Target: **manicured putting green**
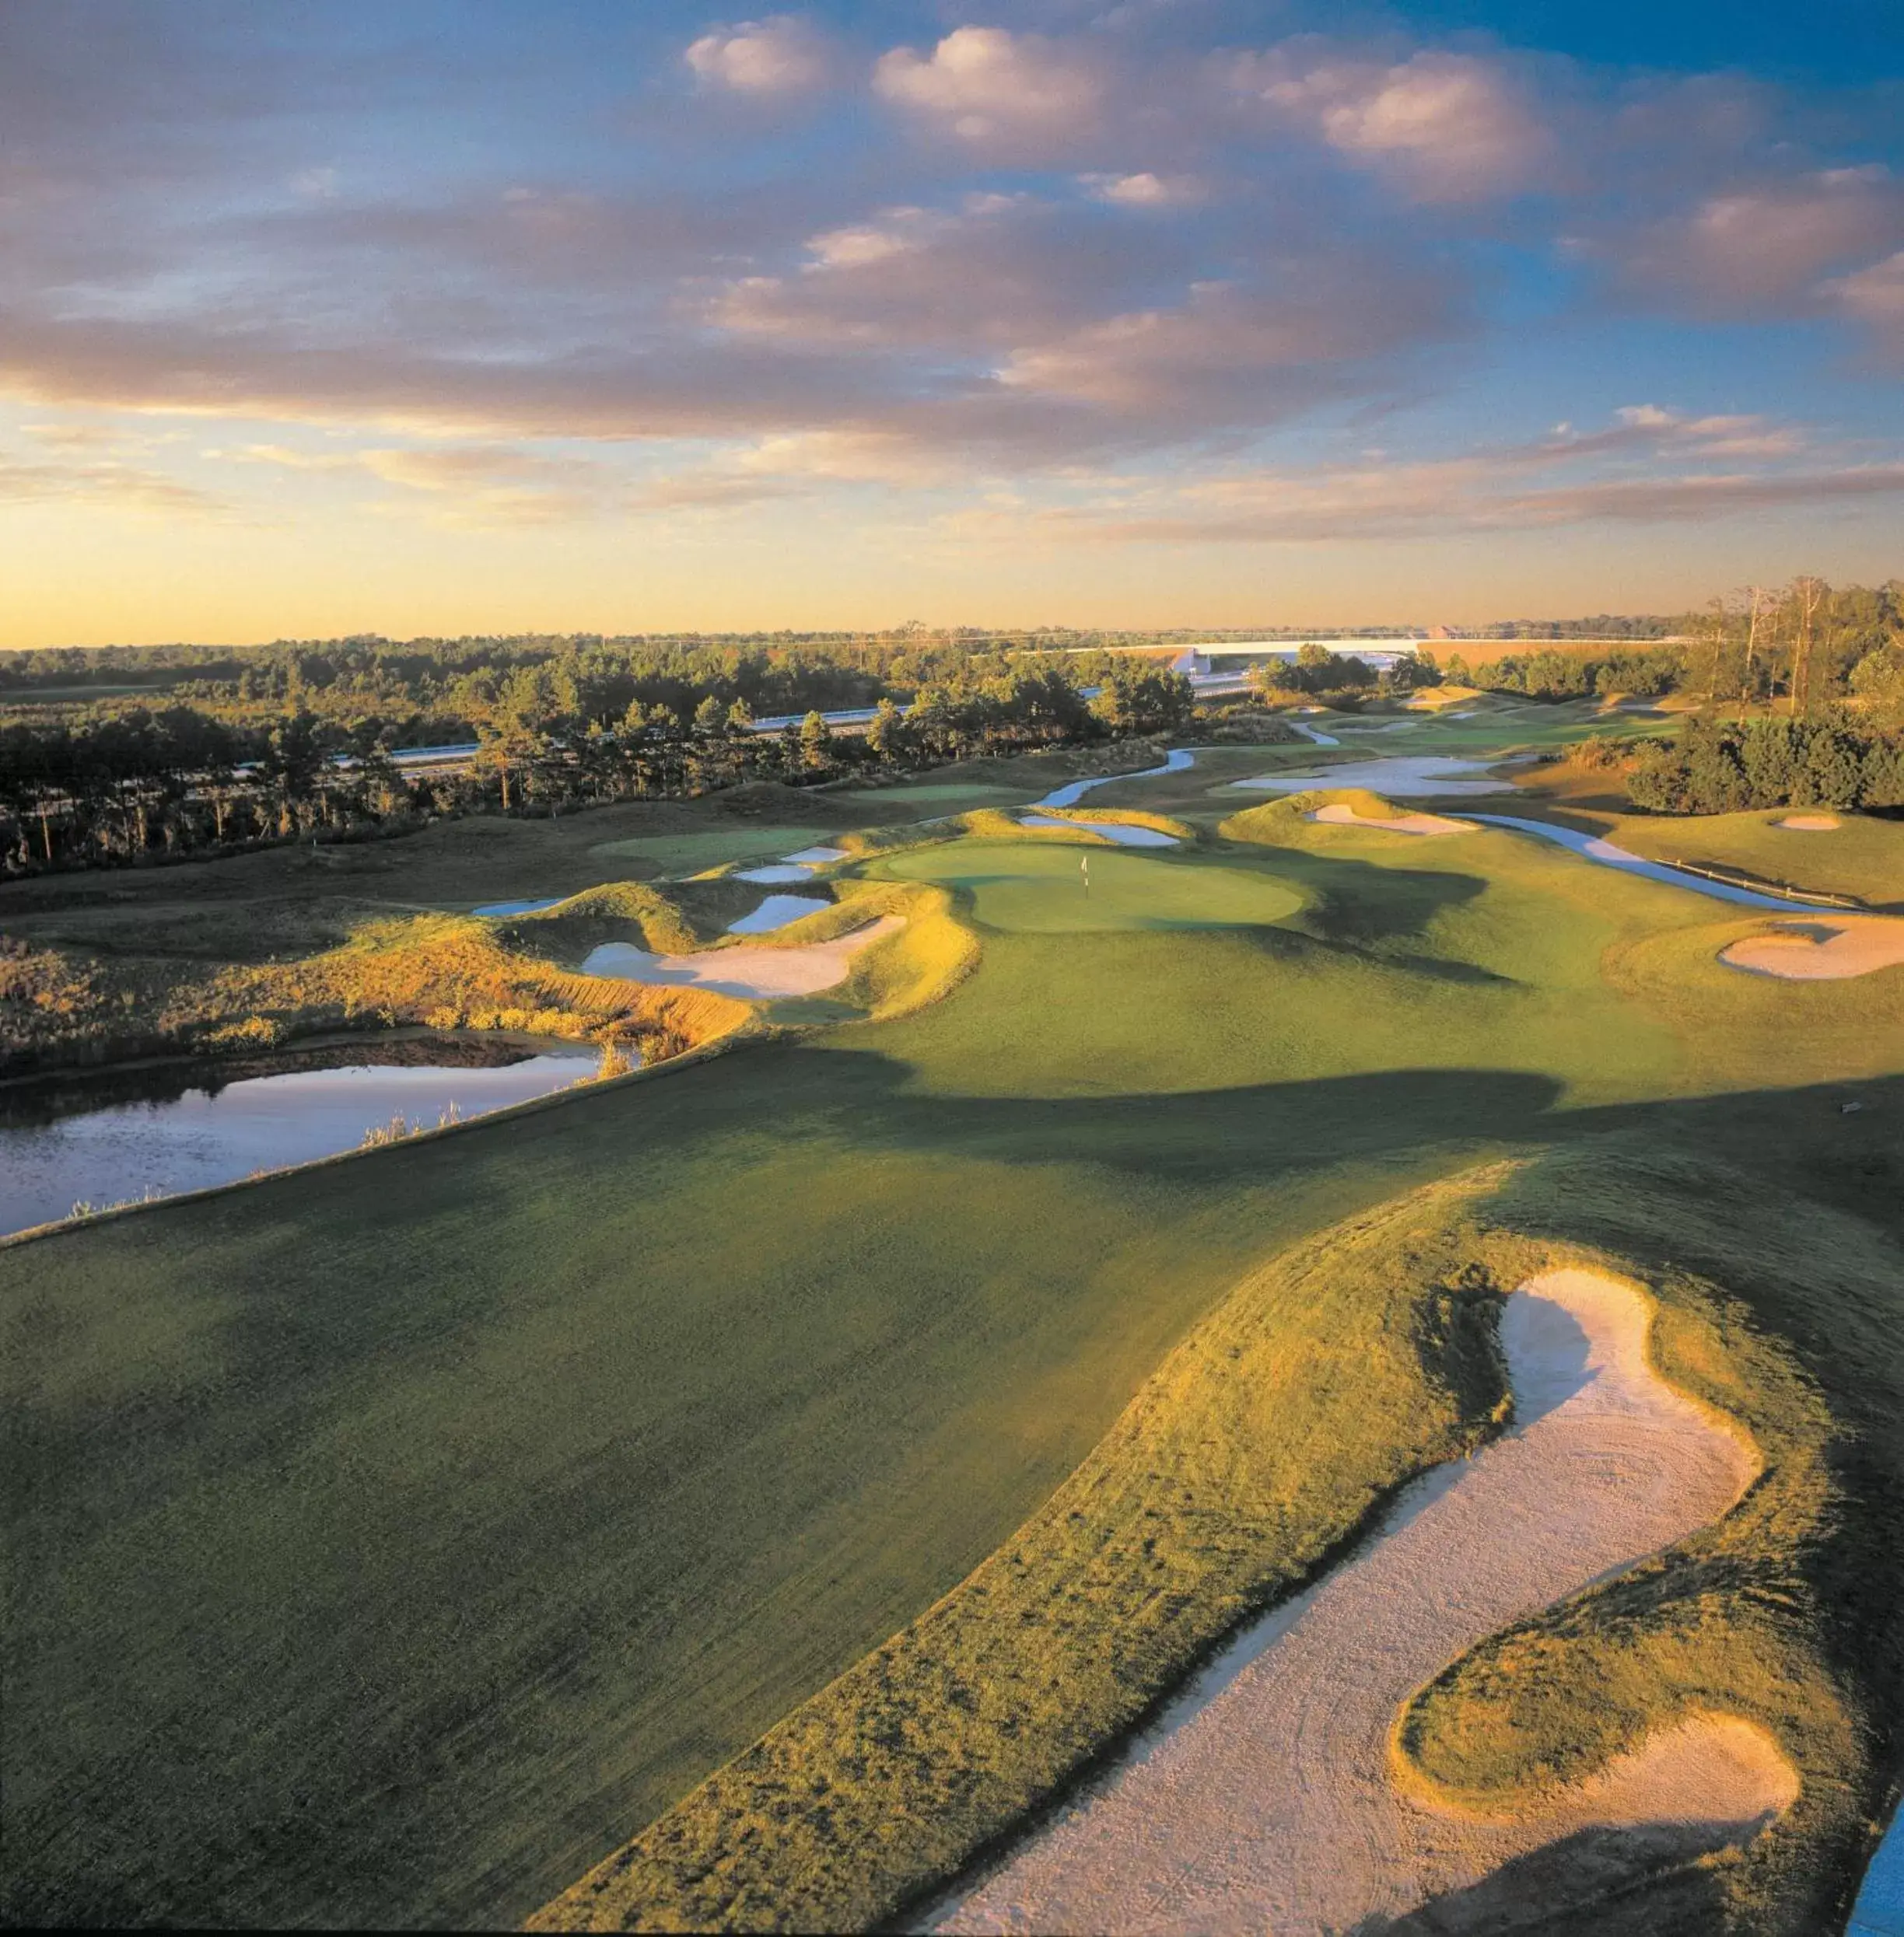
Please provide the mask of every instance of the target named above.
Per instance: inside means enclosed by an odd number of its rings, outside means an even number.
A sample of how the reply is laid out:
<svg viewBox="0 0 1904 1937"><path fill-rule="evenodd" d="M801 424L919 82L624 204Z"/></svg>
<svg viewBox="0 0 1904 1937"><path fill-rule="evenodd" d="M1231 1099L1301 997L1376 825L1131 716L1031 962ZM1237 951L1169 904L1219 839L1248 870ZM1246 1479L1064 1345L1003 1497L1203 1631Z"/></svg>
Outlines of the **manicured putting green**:
<svg viewBox="0 0 1904 1937"><path fill-rule="evenodd" d="M894 857L880 871L901 879L929 881L971 893L975 918L992 928L1015 932L1041 933L1230 928L1263 925L1280 921L1300 908L1305 897L1286 883L1264 872L1183 858L1136 855L1103 847L1055 841L1050 843L960 843Z"/></svg>

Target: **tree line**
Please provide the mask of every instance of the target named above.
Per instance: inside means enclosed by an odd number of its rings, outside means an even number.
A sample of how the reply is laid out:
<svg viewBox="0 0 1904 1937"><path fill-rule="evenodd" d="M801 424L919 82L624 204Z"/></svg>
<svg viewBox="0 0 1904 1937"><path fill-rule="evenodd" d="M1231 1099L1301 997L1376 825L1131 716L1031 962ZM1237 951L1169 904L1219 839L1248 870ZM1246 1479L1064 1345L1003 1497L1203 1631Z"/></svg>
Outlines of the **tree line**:
<svg viewBox="0 0 1904 1937"><path fill-rule="evenodd" d="M1187 680L1146 662L1067 655L1006 661L971 656L914 691L909 707L883 691L863 734L835 733L815 705L779 733L756 732L754 710L730 664L704 667L698 680L681 662L610 684L557 656L485 671L453 718L477 743L476 754L457 771L405 772L381 715L347 725L303 705L257 720L231 720L194 704L131 707L0 725L0 873L16 875L61 867L128 865L156 857L212 854L308 837L355 838L404 831L444 814L552 811L614 801L693 795L754 780L807 785L859 771L928 764L1115 736L1172 731L1188 720L1193 700ZM863 698L863 668L846 667L847 688L827 698ZM1079 670L1101 673L1090 693Z"/></svg>
<svg viewBox="0 0 1904 1937"><path fill-rule="evenodd" d="M1695 720L1671 743L1643 743L1636 750L1626 784L1633 804L1648 811L1675 814L1714 814L1790 806L1883 810L1904 808L1904 738L1860 728L1843 720L1816 720L1772 715L1737 721Z"/></svg>

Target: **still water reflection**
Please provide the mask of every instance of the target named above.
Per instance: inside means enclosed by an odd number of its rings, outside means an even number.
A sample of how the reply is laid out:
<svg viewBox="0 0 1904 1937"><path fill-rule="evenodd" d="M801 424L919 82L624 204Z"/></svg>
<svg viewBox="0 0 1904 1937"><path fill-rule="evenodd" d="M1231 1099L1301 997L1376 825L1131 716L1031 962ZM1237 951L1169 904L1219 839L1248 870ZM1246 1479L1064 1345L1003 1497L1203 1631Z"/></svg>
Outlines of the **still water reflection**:
<svg viewBox="0 0 1904 1937"><path fill-rule="evenodd" d="M548 1093L590 1075L600 1053L591 1046L443 1038L353 1044L289 1057L215 1066L182 1063L83 1075L67 1075L0 1089L0 1234L128 1200L200 1189L359 1147L367 1132L400 1117L410 1124L432 1128L450 1111L464 1119Z"/></svg>

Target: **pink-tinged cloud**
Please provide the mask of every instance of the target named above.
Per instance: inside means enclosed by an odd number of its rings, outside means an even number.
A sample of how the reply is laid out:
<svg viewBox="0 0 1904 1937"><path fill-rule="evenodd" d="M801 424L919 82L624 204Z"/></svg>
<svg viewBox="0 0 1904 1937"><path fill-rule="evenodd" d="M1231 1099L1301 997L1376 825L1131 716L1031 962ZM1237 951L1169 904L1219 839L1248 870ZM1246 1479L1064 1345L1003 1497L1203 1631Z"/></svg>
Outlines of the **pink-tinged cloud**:
<svg viewBox="0 0 1904 1937"><path fill-rule="evenodd" d="M809 21L795 16L778 15L759 20L711 28L690 44L683 57L688 67L705 86L746 96L773 97L807 94L828 84L835 72L835 57L830 43Z"/></svg>
<svg viewBox="0 0 1904 1937"><path fill-rule="evenodd" d="M1187 414L1188 421L1204 427L1252 411L1290 407L1294 397L1339 392L1348 372L1453 327L1458 308L1452 290L1426 281L1411 288L1380 266L1344 251L1293 264L1269 287L1212 282L1194 285L1181 306L1122 313L1012 354L1001 369L1001 380L1019 391L1052 394L1129 415Z"/></svg>
<svg viewBox="0 0 1904 1937"><path fill-rule="evenodd" d="M160 474L110 460L16 460L0 452L0 504L79 503L104 509L165 516L214 516L223 515L228 509L224 502L207 492Z"/></svg>
<svg viewBox="0 0 1904 1937"><path fill-rule="evenodd" d="M1904 362L1904 250L1901 250L1853 274L1825 284L1822 293L1845 315L1867 327L1881 355Z"/></svg>
<svg viewBox="0 0 1904 1937"><path fill-rule="evenodd" d="M1063 155L1098 132L1115 92L1115 66L1108 48L1080 37L1064 41L996 26L961 26L941 40L929 55L910 47L894 48L880 57L874 69L874 89L886 101L933 131L1004 159L1031 159Z"/></svg>
<svg viewBox="0 0 1904 1937"><path fill-rule="evenodd" d="M1827 272L1869 260L1904 240L1904 183L1881 166L1812 171L1790 179L1758 181L1706 196L1691 208L1654 221L1634 233L1605 232L1587 242L1588 250L1609 260L1625 286L1700 315L1727 315L1793 306L1815 309L1815 285Z"/></svg>
<svg viewBox="0 0 1904 1937"><path fill-rule="evenodd" d="M1320 55L1304 44L1238 58L1231 71L1234 84L1296 127L1311 129L1343 157L1385 175L1414 199L1424 202L1459 202L1518 193L1542 185L1552 153L1552 136L1526 86L1501 65L1470 55L1429 51L1392 65Z"/></svg>
<svg viewBox="0 0 1904 1937"><path fill-rule="evenodd" d="M952 210L903 207L878 211L863 222L810 238L806 261L794 275L744 278L717 297L710 315L723 327L745 334L814 344L863 344L933 348L964 356L988 355L1047 339L1119 308L1143 289L1184 267L1181 249L1148 233L1106 229L1110 219L1021 196L974 195Z"/></svg>

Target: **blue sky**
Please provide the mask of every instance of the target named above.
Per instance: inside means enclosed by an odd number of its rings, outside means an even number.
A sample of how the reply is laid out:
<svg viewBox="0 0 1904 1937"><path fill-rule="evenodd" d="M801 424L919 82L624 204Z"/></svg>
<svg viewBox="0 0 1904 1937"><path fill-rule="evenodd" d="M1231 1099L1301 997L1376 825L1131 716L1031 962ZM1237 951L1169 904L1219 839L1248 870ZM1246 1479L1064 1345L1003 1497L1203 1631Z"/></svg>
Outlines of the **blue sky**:
<svg viewBox="0 0 1904 1937"><path fill-rule="evenodd" d="M1788 9L1437 0L1435 5L840 5L746 16L670 3L257 5L240 0L9 0L0 32L0 545L10 584L0 643L583 627L604 630L938 622L1159 624L1466 621L1533 612L1659 609L1806 569L1870 579L1897 571L1904 493L1904 88L1893 9L1839 0Z"/></svg>

